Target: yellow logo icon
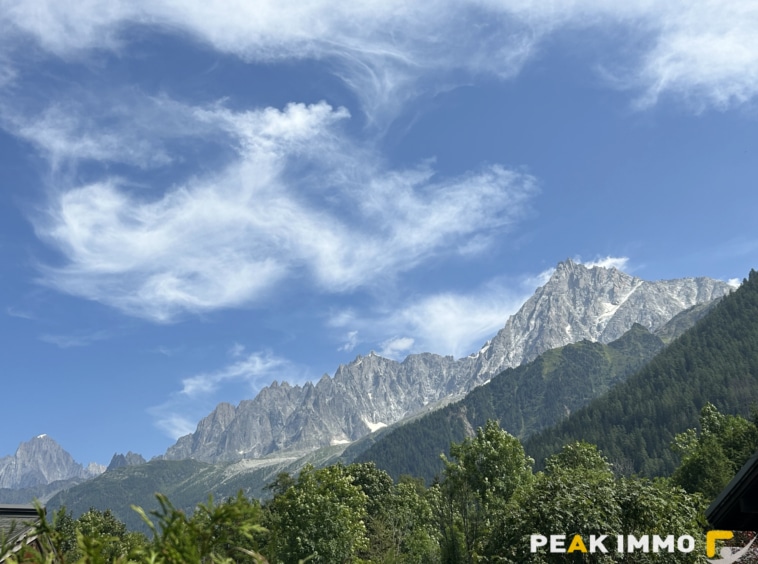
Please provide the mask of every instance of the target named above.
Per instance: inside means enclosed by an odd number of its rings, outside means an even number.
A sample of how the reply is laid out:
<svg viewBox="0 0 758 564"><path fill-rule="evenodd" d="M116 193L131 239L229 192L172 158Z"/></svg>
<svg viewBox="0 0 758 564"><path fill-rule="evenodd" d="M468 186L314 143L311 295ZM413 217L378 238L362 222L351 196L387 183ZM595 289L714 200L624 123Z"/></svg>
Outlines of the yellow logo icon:
<svg viewBox="0 0 758 564"><path fill-rule="evenodd" d="M706 549L707 561L711 564L732 564L738 562L749 553L751 547L757 538L755 536L748 545L740 549L733 547L723 547L720 552L720 558L716 559L710 559L716 555L716 541L721 540L728 540L732 539L734 535L731 531L726 531L716 530L707 532L706 539Z"/></svg>
<svg viewBox="0 0 758 564"><path fill-rule="evenodd" d="M716 554L716 540L728 540L732 539L734 535L732 531L713 530L708 532L706 536L706 553L707 557L714 557Z"/></svg>

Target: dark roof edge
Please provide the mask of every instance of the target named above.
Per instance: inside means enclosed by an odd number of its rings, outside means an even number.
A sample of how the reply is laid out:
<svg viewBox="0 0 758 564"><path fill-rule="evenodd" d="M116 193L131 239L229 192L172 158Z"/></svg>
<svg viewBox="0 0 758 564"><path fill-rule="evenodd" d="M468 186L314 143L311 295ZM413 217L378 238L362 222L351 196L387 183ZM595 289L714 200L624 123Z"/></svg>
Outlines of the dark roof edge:
<svg viewBox="0 0 758 564"><path fill-rule="evenodd" d="M9 515L14 516L19 516L19 517L28 515L34 517L38 515L36 506L27 504L0 504L0 516L5 516Z"/></svg>
<svg viewBox="0 0 758 564"><path fill-rule="evenodd" d="M743 466L706 510L705 515L709 523L717 522L728 513L730 508L732 508L739 503L739 499L748 487L750 483L758 479L758 452L756 452Z"/></svg>

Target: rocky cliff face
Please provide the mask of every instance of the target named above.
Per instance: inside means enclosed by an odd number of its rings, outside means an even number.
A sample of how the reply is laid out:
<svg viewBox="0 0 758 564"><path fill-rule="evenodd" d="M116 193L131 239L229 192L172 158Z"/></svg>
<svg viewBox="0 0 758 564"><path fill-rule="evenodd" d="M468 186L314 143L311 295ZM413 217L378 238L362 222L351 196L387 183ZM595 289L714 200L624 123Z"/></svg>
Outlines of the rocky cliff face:
<svg viewBox="0 0 758 564"><path fill-rule="evenodd" d="M474 367L472 359L455 360L451 357L429 354L411 355L401 363L379 356L372 352L338 368L333 379L326 374L316 384L308 383L301 387L275 383L263 389L254 399L241 402L236 408L226 403L220 405L198 424L196 432L181 438L166 452L165 459L194 458L205 461L218 461L261 456L286 449L311 450L322 446L348 443L419 410L425 406L464 389L471 373L464 366Z"/></svg>
<svg viewBox="0 0 758 564"><path fill-rule="evenodd" d="M636 322L654 332L679 313L697 304L705 303L728 294L733 289L724 282L706 278L694 278L649 282L622 272L614 268L591 268L568 260L558 265L548 282L543 286L506 322L505 327L477 353L477 373L487 375L532 360L547 350L585 339L605 343L618 339Z"/></svg>
<svg viewBox="0 0 758 564"><path fill-rule="evenodd" d="M309 450L332 444L352 442L371 431L408 417L428 405L466 392L503 370L533 359L544 351L585 339L607 343L619 338L637 322L653 332L686 308L724 296L732 289L726 283L706 278L692 278L668 281L648 282L611 268L587 267L569 260L559 264L550 278L506 323L503 329L476 354L460 359L427 353L409 356L401 363L370 353L338 368L333 378L325 375L316 385L309 383L302 387L276 383L262 390L254 399L242 402L236 407L223 403L198 424L196 432L181 438L165 454L168 459L193 458L211 462L258 457L282 450Z"/></svg>
<svg viewBox="0 0 758 564"><path fill-rule="evenodd" d="M55 441L46 435L40 435L30 440L21 444L13 456L6 456L0 460L0 488L19 489L51 484L52 482L75 479L88 479L101 473L106 469L102 465L90 464L86 468L77 462Z"/></svg>

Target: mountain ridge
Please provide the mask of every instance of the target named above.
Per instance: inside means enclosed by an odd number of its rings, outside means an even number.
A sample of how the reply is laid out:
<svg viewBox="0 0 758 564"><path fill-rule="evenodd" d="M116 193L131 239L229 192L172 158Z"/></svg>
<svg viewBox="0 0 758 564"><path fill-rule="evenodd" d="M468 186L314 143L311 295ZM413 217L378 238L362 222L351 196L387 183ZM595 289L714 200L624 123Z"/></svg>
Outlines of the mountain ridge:
<svg viewBox="0 0 758 564"><path fill-rule="evenodd" d="M356 443L344 449L346 445L336 445L305 454L272 455L259 459L217 463L211 466L198 461L152 461L144 465L119 468L55 496L48 505L53 508L64 505L78 513L92 506L102 509L111 508L122 519L139 524L139 520L128 507L135 502L147 509L154 508L153 491L168 493L177 506L189 510L212 495L217 500L242 490L246 496L263 497L268 495L265 487L283 471L295 475L307 462L319 467L341 461L347 464L357 459L349 450L360 443ZM450 433L450 439L458 441L466 432L465 416L469 429L483 418L498 414L509 401L505 396L491 402L486 399L487 388L496 388L518 398L519 414L510 408L504 413L513 421L538 415L552 417L566 405L572 411L577 407L574 401L587 391L598 392L597 386L612 386L638 363L645 363L652 348L658 349L663 345L660 338L641 326L633 327L624 337L607 345L584 341L544 353L530 368L524 365L493 378L488 386L478 387L466 396L472 401L465 414L454 406L432 413L432 417L451 415L453 426L463 424L463 435ZM544 399L553 407L547 410L540 406L539 395L531 394L539 402L525 401L524 392L532 392L532 378L524 376L529 370L541 381L545 392ZM432 462L438 462L438 441L432 444L420 437L411 437L402 442L404 462L410 444L421 453L429 445L435 451ZM666 334L675 334L685 325L698 325L699 311L685 311L675 323L677 329ZM397 469L423 476L424 469ZM593 359L601 361L592 371L586 361ZM515 386L509 385L516 374L523 374ZM564 395L566 391L578 391L573 400ZM381 430L360 440L366 440L385 431ZM586 387L584 391L576 387L574 382ZM605 375L603 366L613 369ZM448 440L442 450L449 448Z"/></svg>
<svg viewBox="0 0 758 564"><path fill-rule="evenodd" d="M312 450L325 446L352 442L377 429L413 415L433 403L464 394L506 368L516 367L548 350L585 339L606 343L621 337L635 322L655 331L683 310L728 294L732 289L727 283L703 277L649 282L612 268L588 267L569 259L558 264L551 276L506 322L504 327L476 353L459 359L430 353L411 354L401 362L382 357L373 352L338 367L333 378L326 375L315 384L309 382L302 386L275 383L262 389L255 398L244 400L236 406L221 404L199 422L195 432L180 438L159 458L171 460L192 459L210 462L255 458L289 450Z"/></svg>
<svg viewBox="0 0 758 564"><path fill-rule="evenodd" d="M357 443L347 448L342 457L349 462L372 462L396 479L405 474L423 478L428 483L445 468L438 455L447 453L451 443L459 443L473 434L473 429L484 426L487 420L496 420L502 428L520 440L556 423L594 398L602 394L649 361L664 347L663 341L637 323L629 331L616 340L606 344L584 340L544 352L536 358L515 368L508 368L494 377L487 383L474 389L462 399L391 431L361 451ZM414 449L407 449L408 444L416 445Z"/></svg>

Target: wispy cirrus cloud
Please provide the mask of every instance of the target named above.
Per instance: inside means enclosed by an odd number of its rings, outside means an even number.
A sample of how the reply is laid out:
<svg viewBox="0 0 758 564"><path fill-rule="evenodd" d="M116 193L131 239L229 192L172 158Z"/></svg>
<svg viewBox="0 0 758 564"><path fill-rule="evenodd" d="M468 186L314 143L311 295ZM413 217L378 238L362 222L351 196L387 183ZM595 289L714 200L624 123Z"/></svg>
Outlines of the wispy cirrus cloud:
<svg viewBox="0 0 758 564"><path fill-rule="evenodd" d="M62 253L63 265L43 268L43 281L59 290L114 306L129 314L167 322L183 312L199 312L254 303L276 284L304 270L324 292L344 292L393 277L440 253L451 253L474 237L479 244L523 219L537 190L534 177L495 165L453 178L438 178L430 162L405 170L389 170L374 152L351 144L340 134L339 123L349 117L348 111L321 103L312 105L290 104L286 108L236 112L218 106L197 108L166 104L167 109L199 123L197 131L204 133L211 127L235 149L235 156L217 172L192 179L159 195L130 190L117 177L54 192L45 214L35 218L36 234Z"/></svg>
<svg viewBox="0 0 758 564"><path fill-rule="evenodd" d="M221 384L231 381L245 382L253 389L259 388L262 383L267 383L276 376L293 372L293 365L287 360L267 352L253 352L216 371L198 374L182 380L181 394L191 398L195 398L215 392ZM240 357L232 351L231 356Z"/></svg>
<svg viewBox="0 0 758 564"><path fill-rule="evenodd" d="M395 337L382 342L380 347L379 354L382 356L395 359L407 355L411 350L416 340L411 337Z"/></svg>
<svg viewBox="0 0 758 564"><path fill-rule="evenodd" d="M9 316L21 319L30 320L35 320L39 318L33 313L29 311L16 307L12 306L8 306L6 309L6 314Z"/></svg>
<svg viewBox="0 0 758 564"><path fill-rule="evenodd" d="M299 383L303 378L300 368L287 359L273 354L267 351L257 351L244 354L239 344L235 343L229 351L230 362L216 370L195 374L181 380L181 389L173 393L162 403L149 408L148 413L154 418L156 426L174 440L194 431L198 420L219 402L219 392L228 386L241 384L247 388L246 396L253 397L263 386L267 385L274 379L285 380L292 383Z"/></svg>
<svg viewBox="0 0 758 564"><path fill-rule="evenodd" d="M55 172L60 165L71 164L75 165L89 161L111 165L115 163L128 165L142 169L160 168L185 157L171 151L167 145L176 140L197 140L206 136L212 138L222 132L215 125L211 126L192 115L193 108L179 104L163 96L149 96L131 87L113 87L103 88L99 86L91 90L75 87L58 92L53 100L36 100L32 105L24 97L10 96L0 105L0 123L5 129L34 146L47 160Z"/></svg>
<svg viewBox="0 0 758 564"><path fill-rule="evenodd" d="M661 5L661 19L657 26L654 20L650 25L656 32L652 47L641 55L633 81L643 92L638 99L638 104L643 107L654 105L662 96L673 95L688 102L697 111L711 106L722 110L754 100L758 90L758 5L748 0L734 0L726 2L705 0L697 2L674 2Z"/></svg>
<svg viewBox="0 0 758 564"><path fill-rule="evenodd" d="M89 333L67 334L52 334L48 333L40 335L39 339L44 342L51 344L63 349L88 346L98 341L108 339L112 334L107 331L97 331Z"/></svg>
<svg viewBox="0 0 758 564"><path fill-rule="evenodd" d="M600 0L578 0L567 2L534 2L526 0L438 0L420 3L369 0L338 4L324 0L246 3L185 1L179 6L172 0L109 2L91 0L64 7L53 1L4 0L0 25L6 52L31 37L42 50L70 60L105 49L120 51L128 41L128 30L136 26L166 32L187 34L220 52L232 54L248 61L268 62L292 59L322 60L357 93L370 120L386 121L415 96L460 82L453 74L512 77L539 52L554 33L578 31L584 36L611 34L623 53L624 61L600 57L590 64L600 64L618 87L634 89L639 107L654 105L662 96L671 95L690 101L696 108L710 107L725 108L752 100L758 92L758 33L758 7L750 0L715 0L655 2L644 0L611 3Z"/></svg>
<svg viewBox="0 0 758 564"><path fill-rule="evenodd" d="M200 312L255 303L277 284L305 274L322 292L350 291L405 272L441 253L482 253L494 236L521 220L537 190L534 177L496 165L441 179L430 162L400 170L388 168L376 151L349 138L341 127L351 113L324 103L235 111L222 104L195 106L113 87L106 94L62 92L34 111L4 101L0 114L5 128L36 146L53 165L90 161L149 169L192 159L192 155L173 146L173 141L210 144L226 154L226 161L185 179L139 192L129 188L134 179L106 174L87 184L60 183L58 179L45 216L34 218L38 235L61 252L62 264L44 269L43 281L59 290L108 304L129 314L167 322L186 312ZM183 33L217 50L254 63L311 58L321 62L353 89L370 121L387 123L414 97L480 76L513 77L556 32L622 32L624 60L595 60L617 86L632 90L642 108L669 94L718 109L746 103L758 92L757 9L749 1L609 4L598 0L535 3L524 0L416 3L367 1L336 6L324 1L238 4L186 2L179 11L173 2L81 2L69 10L44 0L32 3L6 0L0 13L2 61L32 40L39 50L72 62L104 50L124 51L134 26L168 34ZM9 78L22 71L10 67Z"/></svg>
<svg viewBox="0 0 758 564"><path fill-rule="evenodd" d="M339 346L337 350L342 351L349 352L355 349L359 342L359 333L356 329L352 331L348 331L344 336L344 342Z"/></svg>
<svg viewBox="0 0 758 564"><path fill-rule="evenodd" d="M336 4L322 0L304 2L208 3L192 0L178 5L172 0L103 3L90 0L64 11L56 3L43 0L34 3L6 0L2 25L6 32L6 45L31 37L42 50L68 60L86 58L89 53L105 50L120 51L128 44L127 31L135 26L159 31L187 35L223 53L231 54L251 62L272 62L307 59L323 61L358 95L370 120L382 122L392 117L403 104L428 88L434 82L432 90L448 83L443 77L450 69L510 76L517 72L531 51L533 42L529 28L501 10L485 10L475 4L435 1L411 4L397 0L382 2L367 0L345 4ZM476 40L470 38L472 29L478 29Z"/></svg>
<svg viewBox="0 0 758 564"><path fill-rule="evenodd" d="M193 433L197 427L197 421L196 416L183 414L166 410L166 406L158 406L148 410L150 414L154 416L156 420L155 424L165 435L174 440L186 435Z"/></svg>
<svg viewBox="0 0 758 564"><path fill-rule="evenodd" d="M329 327L351 331L347 334L360 334L362 343L377 343L379 354L396 359L401 359L411 353L430 352L461 357L476 351L482 344L504 326L508 317L515 313L535 288L535 277L526 277L520 281L493 280L467 292L441 292L408 300L387 311L366 313L348 310L335 312L327 321Z"/></svg>

